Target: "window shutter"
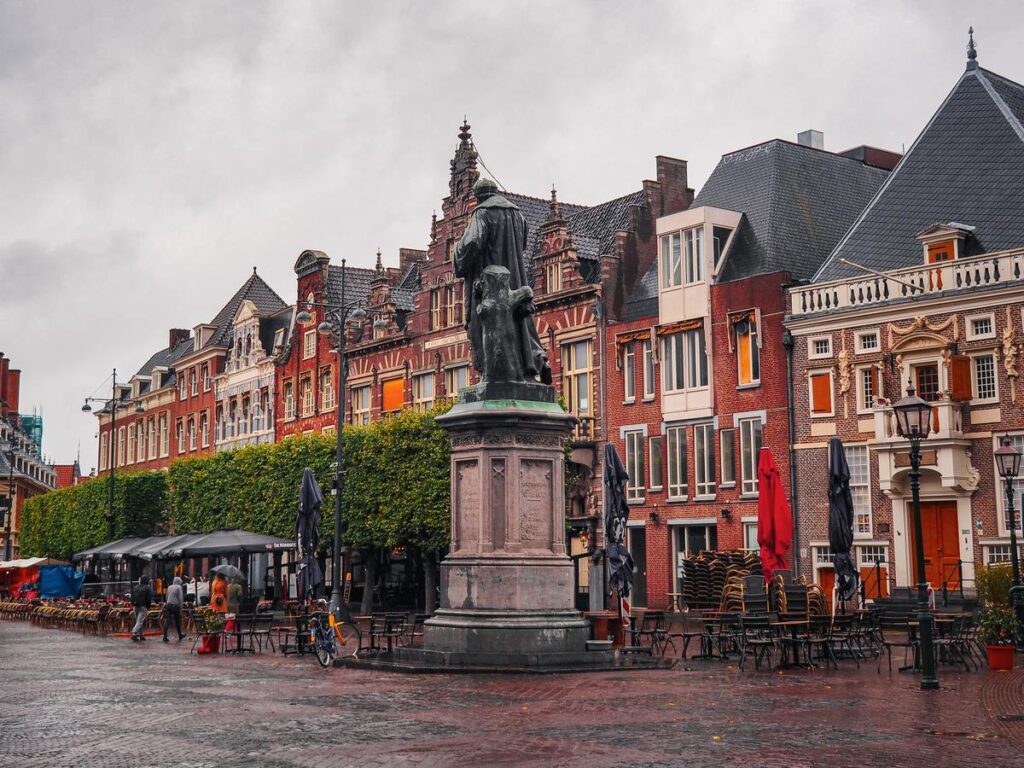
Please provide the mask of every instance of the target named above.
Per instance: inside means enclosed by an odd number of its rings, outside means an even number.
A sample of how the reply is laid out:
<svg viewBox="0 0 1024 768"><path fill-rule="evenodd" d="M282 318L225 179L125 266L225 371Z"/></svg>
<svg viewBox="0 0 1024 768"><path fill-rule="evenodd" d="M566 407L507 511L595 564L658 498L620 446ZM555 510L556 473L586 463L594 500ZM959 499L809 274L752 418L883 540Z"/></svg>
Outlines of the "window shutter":
<svg viewBox="0 0 1024 768"><path fill-rule="evenodd" d="M972 396L971 358L965 355L955 355L950 358L951 399L957 401L970 401Z"/></svg>
<svg viewBox="0 0 1024 768"><path fill-rule="evenodd" d="M832 408L831 381L829 373L820 373L811 375L811 407L812 413L819 414L831 413Z"/></svg>
<svg viewBox="0 0 1024 768"><path fill-rule="evenodd" d="M388 412L401 410L404 404L404 380L400 378L384 381L382 388L383 401L382 410Z"/></svg>

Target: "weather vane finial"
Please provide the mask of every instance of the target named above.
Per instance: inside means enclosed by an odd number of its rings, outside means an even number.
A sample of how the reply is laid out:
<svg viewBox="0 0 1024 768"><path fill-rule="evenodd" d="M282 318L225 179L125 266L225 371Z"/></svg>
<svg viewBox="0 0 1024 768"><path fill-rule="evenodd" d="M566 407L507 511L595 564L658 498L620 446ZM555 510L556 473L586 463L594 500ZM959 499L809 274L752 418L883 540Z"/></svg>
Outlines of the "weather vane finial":
<svg viewBox="0 0 1024 768"><path fill-rule="evenodd" d="M969 29L969 41L967 47L967 69L974 69L977 65L977 51L973 36L973 25Z"/></svg>

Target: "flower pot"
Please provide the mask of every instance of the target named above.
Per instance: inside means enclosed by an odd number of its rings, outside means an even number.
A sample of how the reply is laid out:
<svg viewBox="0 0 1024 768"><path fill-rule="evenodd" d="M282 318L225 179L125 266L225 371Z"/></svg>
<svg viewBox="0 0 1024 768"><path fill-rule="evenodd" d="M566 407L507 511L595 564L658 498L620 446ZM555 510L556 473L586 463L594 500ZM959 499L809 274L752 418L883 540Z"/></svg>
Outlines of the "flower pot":
<svg viewBox="0 0 1024 768"><path fill-rule="evenodd" d="M1012 645L986 645L986 652L990 670L1013 670L1015 647Z"/></svg>

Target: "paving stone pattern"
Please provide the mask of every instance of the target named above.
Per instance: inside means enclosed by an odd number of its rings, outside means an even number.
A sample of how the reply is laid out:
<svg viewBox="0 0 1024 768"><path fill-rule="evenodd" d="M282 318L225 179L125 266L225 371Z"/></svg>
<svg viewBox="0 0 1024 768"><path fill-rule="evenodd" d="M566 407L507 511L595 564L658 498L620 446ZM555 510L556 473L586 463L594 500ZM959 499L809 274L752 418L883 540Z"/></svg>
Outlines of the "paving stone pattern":
<svg viewBox="0 0 1024 768"><path fill-rule="evenodd" d="M836 671L746 672L715 662L693 662L690 669L560 675L409 675L354 669L321 669L311 657L206 657L189 655L190 644L96 638L0 620L0 767L205 768L323 766L588 766L787 767L855 765L1007 768L1024 764L1024 672L963 674L943 668L941 691L922 694L912 676L877 674L873 665Z"/></svg>

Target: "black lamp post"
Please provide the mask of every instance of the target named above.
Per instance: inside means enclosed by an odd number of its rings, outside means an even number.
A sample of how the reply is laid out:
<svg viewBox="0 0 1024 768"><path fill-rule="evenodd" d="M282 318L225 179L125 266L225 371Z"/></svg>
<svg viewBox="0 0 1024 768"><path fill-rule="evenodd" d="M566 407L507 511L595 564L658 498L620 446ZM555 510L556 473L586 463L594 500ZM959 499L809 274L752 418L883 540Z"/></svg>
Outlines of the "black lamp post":
<svg viewBox="0 0 1024 768"><path fill-rule="evenodd" d="M313 318L308 308L323 308L325 318L317 327L317 332L324 336L335 335L339 369L338 395L336 405L336 448L334 502L334 526L331 575L332 583L330 610L337 618L342 610L343 598L341 583L341 541L343 524L341 510L344 481L343 458L343 431L347 386L347 363L345 357L345 326L347 319L363 320L367 313L358 306L358 302L346 303L345 295L346 279L346 262L343 258L341 262L341 299L338 305L305 301L298 302L303 308L296 316L296 321L301 324L308 324ZM379 320L374 323L375 328L380 327Z"/></svg>
<svg viewBox="0 0 1024 768"><path fill-rule="evenodd" d="M1007 509L1010 527L1011 558L1013 586L1017 589L1021 584L1021 579L1017 535L1017 517L1015 508L1013 482L1019 475L1022 457L1022 453L1014 448L1009 438L1004 436L1001 447L994 452L999 473L1004 481ZM1013 603L1018 625L1022 623L1024 607L1018 604L1016 589L1013 593Z"/></svg>
<svg viewBox="0 0 1024 768"><path fill-rule="evenodd" d="M108 455L110 462L109 470L107 522L107 535L108 541L113 541L115 532L114 497L117 434L116 430L117 414L117 384L115 367L112 374L112 396L109 402L111 411L110 442L108 450ZM87 413L92 411L90 402L107 403L103 398L86 397L81 410ZM135 408L135 413L139 414L145 412L140 401Z"/></svg>
<svg viewBox="0 0 1024 768"><path fill-rule="evenodd" d="M927 582L925 567L920 498L920 468L921 460L920 443L930 433L932 422L932 405L914 394L914 388L909 385L906 396L893 405L902 434L910 443L910 482L912 497L915 552L917 562L918 620L920 632L920 653L922 670L921 689L937 689L939 685L936 674L933 640L934 632L933 617L928 605Z"/></svg>

